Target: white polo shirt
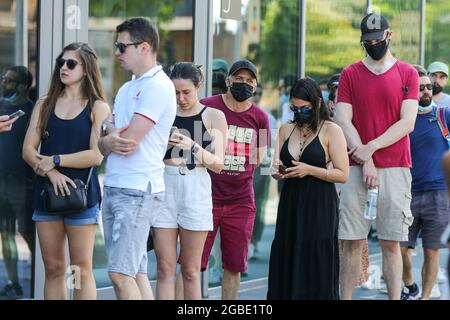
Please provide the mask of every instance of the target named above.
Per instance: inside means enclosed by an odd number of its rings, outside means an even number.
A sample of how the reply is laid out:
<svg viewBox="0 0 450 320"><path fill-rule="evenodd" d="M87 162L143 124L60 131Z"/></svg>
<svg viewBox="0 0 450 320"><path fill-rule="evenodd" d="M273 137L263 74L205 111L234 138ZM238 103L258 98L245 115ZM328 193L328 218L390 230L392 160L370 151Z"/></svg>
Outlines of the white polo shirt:
<svg viewBox="0 0 450 320"><path fill-rule="evenodd" d="M151 184L151 190L152 194L165 191L163 174L165 166L163 160L167 148L170 131L175 119L177 106L175 89L173 83L163 71L161 66L157 66L147 72L138 79L134 75L132 80L123 85L117 94L114 109L115 127L120 128L128 126L135 114L139 114L155 124L140 143L137 151L130 156L126 157L113 153L108 157L106 167L106 175L103 184L108 187L122 188L140 190L145 192L149 183Z"/></svg>

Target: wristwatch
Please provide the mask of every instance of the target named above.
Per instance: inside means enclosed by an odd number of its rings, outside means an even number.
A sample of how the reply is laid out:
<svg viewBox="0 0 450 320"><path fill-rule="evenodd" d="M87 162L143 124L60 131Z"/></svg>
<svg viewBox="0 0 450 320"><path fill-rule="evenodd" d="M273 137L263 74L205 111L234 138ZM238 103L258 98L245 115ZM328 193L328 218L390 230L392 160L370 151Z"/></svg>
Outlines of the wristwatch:
<svg viewBox="0 0 450 320"><path fill-rule="evenodd" d="M53 162L56 168L59 168L60 166L61 159L59 155L54 155L53 158Z"/></svg>
<svg viewBox="0 0 450 320"><path fill-rule="evenodd" d="M194 155L195 154L200 150L200 145L199 147L198 143L195 142L192 147L191 151Z"/></svg>

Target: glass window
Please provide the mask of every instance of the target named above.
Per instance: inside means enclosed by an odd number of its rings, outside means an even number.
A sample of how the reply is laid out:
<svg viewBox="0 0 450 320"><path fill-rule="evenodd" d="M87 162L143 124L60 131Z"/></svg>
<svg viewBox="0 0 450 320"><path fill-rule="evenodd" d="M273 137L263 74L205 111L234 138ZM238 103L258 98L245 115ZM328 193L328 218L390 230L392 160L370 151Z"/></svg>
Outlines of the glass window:
<svg viewBox="0 0 450 320"><path fill-rule="evenodd" d="M447 64L450 64L450 33L447 31L450 30L450 2L446 0L430 0L426 2L426 14L425 35L426 39L425 44L425 68L434 61L441 61ZM450 91L447 86L447 93L450 93Z"/></svg>
<svg viewBox="0 0 450 320"><path fill-rule="evenodd" d="M33 260L35 229L32 221L33 205L33 186L34 172L24 161L22 157L22 147L29 120L36 100L36 91L37 25L37 0L0 0L0 107L0 115L9 115L20 110L24 111L25 115L19 118L14 124L11 131L0 133L0 254L0 300L33 298Z"/></svg>
<svg viewBox="0 0 450 320"><path fill-rule="evenodd" d="M360 44L360 21L365 16L367 0L341 0L337 1L329 0L321 1L307 1L306 42L305 73L319 82L325 81L334 74L340 73L343 68L361 59L364 55L364 51Z"/></svg>
<svg viewBox="0 0 450 320"><path fill-rule="evenodd" d="M394 33L391 46L391 50L394 56L397 58L412 64L416 64L420 62L420 0L404 0L400 1L394 0L373 0L374 12L379 12L389 20L390 28Z"/></svg>
<svg viewBox="0 0 450 320"><path fill-rule="evenodd" d="M113 45L116 40L116 26L129 17L140 16L147 16L157 23L159 30L161 41L160 49L158 55L158 61L167 73L171 65L178 61L193 61L193 34L194 0L167 0L163 1L155 0L136 1L126 0L90 0L89 5L89 42L97 52L107 95L110 105L113 106L114 97L121 86L130 79L130 74L123 70L117 62ZM106 270L107 264L104 248L103 230L100 225L97 233L94 257L94 272L98 288L111 286ZM156 261L153 251L149 255L149 278L156 279Z"/></svg>

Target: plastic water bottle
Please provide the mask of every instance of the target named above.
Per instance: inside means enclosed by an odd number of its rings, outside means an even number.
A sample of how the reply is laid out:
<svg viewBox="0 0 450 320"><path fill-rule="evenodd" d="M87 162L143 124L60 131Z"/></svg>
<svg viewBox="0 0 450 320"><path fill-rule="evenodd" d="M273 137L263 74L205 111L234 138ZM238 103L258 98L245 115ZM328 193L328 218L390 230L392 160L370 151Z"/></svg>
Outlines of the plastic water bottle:
<svg viewBox="0 0 450 320"><path fill-rule="evenodd" d="M377 216L377 206L378 192L378 188L372 188L374 189L369 189L367 194L367 198L364 211L364 218L368 220L375 220Z"/></svg>

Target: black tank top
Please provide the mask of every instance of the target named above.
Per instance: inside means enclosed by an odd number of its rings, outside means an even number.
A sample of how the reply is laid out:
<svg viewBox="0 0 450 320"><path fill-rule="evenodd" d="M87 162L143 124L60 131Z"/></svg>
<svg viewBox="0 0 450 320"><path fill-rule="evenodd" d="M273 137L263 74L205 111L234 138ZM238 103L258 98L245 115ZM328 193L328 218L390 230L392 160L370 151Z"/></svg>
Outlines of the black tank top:
<svg viewBox="0 0 450 320"><path fill-rule="evenodd" d="M205 111L208 107L206 107L198 114L193 116L187 117L183 117L177 116L173 125L178 128L178 132L190 138L197 143L202 146L202 148L208 151L211 151L211 141L212 139L208 131L203 122L202 116ZM190 151L184 151L177 147L171 147L166 153L164 160L184 158L188 158L187 164L191 164L195 161L189 157Z"/></svg>

